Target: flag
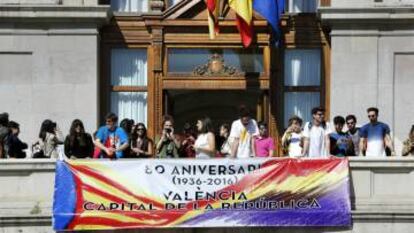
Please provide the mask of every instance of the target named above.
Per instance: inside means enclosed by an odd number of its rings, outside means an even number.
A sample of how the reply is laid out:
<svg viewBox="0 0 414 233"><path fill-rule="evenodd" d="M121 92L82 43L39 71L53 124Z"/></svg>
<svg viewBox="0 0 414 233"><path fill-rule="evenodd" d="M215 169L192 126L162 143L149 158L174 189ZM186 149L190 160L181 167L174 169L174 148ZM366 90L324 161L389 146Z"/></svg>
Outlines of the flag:
<svg viewBox="0 0 414 233"><path fill-rule="evenodd" d="M229 0L229 7L236 12L237 16L237 27L240 33L243 45L247 47L251 44L253 36L253 25L252 21L253 15L253 9L252 4L253 0ZM258 0L261 1L263 0Z"/></svg>
<svg viewBox="0 0 414 233"><path fill-rule="evenodd" d="M281 31L279 25L281 17L284 11L284 0L255 0L253 3L253 9L268 21L271 26L273 31L276 35L278 41L281 37Z"/></svg>
<svg viewBox="0 0 414 233"><path fill-rule="evenodd" d="M220 10L219 4L220 0L207 0L208 20L209 27L209 31L210 39L214 39L217 34L219 33L218 20L219 8Z"/></svg>

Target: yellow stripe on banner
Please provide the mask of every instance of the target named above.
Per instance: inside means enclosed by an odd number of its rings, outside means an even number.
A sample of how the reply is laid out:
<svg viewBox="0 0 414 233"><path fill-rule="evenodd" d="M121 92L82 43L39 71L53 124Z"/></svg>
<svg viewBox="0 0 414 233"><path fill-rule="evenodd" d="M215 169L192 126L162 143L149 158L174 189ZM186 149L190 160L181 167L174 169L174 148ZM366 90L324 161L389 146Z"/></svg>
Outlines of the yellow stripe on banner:
<svg viewBox="0 0 414 233"><path fill-rule="evenodd" d="M113 228L112 228L106 225L95 225L83 224L79 224L74 227L74 230L102 230L115 229Z"/></svg>
<svg viewBox="0 0 414 233"><path fill-rule="evenodd" d="M311 191L313 191L309 194L319 193L321 190L314 189L319 186L325 189L325 192L330 189L334 188L336 183L338 183L346 177L348 173L345 171L340 173L336 173L316 172L309 176L303 177L293 176L289 177L281 183L271 182L263 184L253 190L248 195L248 199L254 199L267 194L274 192L276 189L278 193L288 192L293 193L305 193Z"/></svg>
<svg viewBox="0 0 414 233"><path fill-rule="evenodd" d="M96 217L109 219L118 221L126 223L141 223L143 222L135 218L129 217L125 215L115 213L100 211L89 211L82 213L80 217Z"/></svg>
<svg viewBox="0 0 414 233"><path fill-rule="evenodd" d="M85 166L94 171L106 177L111 178L111 180L115 180L117 183L122 184L123 187L128 187L128 190L135 195L138 195L143 196L149 199L151 199L160 203L164 203L162 199L143 189L140 186L132 184L130 181L130 177L126 177L121 175L118 171L114 170L103 163L98 163L97 164L95 159L94 162L96 163L91 163L90 161L79 161L73 160L75 161L69 161L69 163L74 165L77 166ZM135 199L134 197L124 193L124 194L129 196Z"/></svg>
<svg viewBox="0 0 414 233"><path fill-rule="evenodd" d="M84 183L89 185L102 191L104 191L124 200L128 202L135 203L139 203L139 200L138 200L132 196L123 192L118 189L103 182L90 176L86 175L82 173L78 173L80 178Z"/></svg>
<svg viewBox="0 0 414 233"><path fill-rule="evenodd" d="M253 15L253 11L252 6L253 0L229 0L229 5L239 16L239 17L243 18L246 23L250 25Z"/></svg>

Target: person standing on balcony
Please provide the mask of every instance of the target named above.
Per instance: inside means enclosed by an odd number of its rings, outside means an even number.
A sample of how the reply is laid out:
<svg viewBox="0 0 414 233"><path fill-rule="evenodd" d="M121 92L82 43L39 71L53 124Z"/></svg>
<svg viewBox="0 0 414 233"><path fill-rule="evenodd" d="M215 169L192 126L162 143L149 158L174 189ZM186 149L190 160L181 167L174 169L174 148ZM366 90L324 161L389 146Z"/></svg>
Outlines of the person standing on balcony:
<svg viewBox="0 0 414 233"><path fill-rule="evenodd" d="M7 140L8 150L8 154L9 158L25 158L27 154L23 151L28 148L28 145L20 140L18 137L20 132L20 128L18 123L13 121L8 122L8 127L10 131L10 133Z"/></svg>
<svg viewBox="0 0 414 233"><path fill-rule="evenodd" d="M93 141L91 135L85 132L84 126L81 120L76 119L72 122L69 133L65 139L64 145L64 149L65 155L69 158L73 159L80 158L91 158L93 154L94 148Z"/></svg>
<svg viewBox="0 0 414 233"><path fill-rule="evenodd" d="M268 135L268 129L267 124L263 122L258 122L259 135L255 140L256 157L273 157L275 148L274 141L274 139Z"/></svg>
<svg viewBox="0 0 414 233"><path fill-rule="evenodd" d="M394 148L390 134L390 129L388 125L384 123L378 121L378 115L379 111L378 108L372 107L367 109L368 117L370 122L363 126L360 130L360 149L362 154L368 157L377 156L381 156L386 157L386 146L391 150L391 156L394 156L395 154Z"/></svg>
<svg viewBox="0 0 414 233"><path fill-rule="evenodd" d="M152 140L147 137L147 130L144 124L143 123L139 123L132 129L134 130L131 135L131 155L130 153L131 158L148 158L153 157L153 144Z"/></svg>
<svg viewBox="0 0 414 233"><path fill-rule="evenodd" d="M354 147L351 136L348 134L342 131L345 123L345 119L341 116L335 116L333 122L334 120L334 124L335 132L330 133L330 146L331 144L330 153L333 155L338 157L353 156L355 155L354 148Z"/></svg>
<svg viewBox="0 0 414 233"><path fill-rule="evenodd" d="M330 143L329 134L332 132L329 123L325 122L325 109L321 107L316 107L311 110L313 120L305 124L303 133L304 139L304 148L301 156L314 157L326 157L330 155Z"/></svg>
<svg viewBox="0 0 414 233"><path fill-rule="evenodd" d="M164 119L162 125L163 127L161 137L157 137L159 138L156 142L156 157L159 158L179 158L179 155L178 151L180 148L181 143L177 136L177 135L174 134L174 122L172 117L170 116L164 116Z"/></svg>
<svg viewBox="0 0 414 233"><path fill-rule="evenodd" d="M403 156L414 156L414 125L412 125L409 135L408 139L406 139L403 143L402 157Z"/></svg>
<svg viewBox="0 0 414 233"><path fill-rule="evenodd" d="M227 157L225 158L231 157L231 143L229 139L230 127L227 123L225 123L220 126L220 132L219 130L220 136L223 140L221 145L220 147L219 154L218 152L219 157Z"/></svg>
<svg viewBox="0 0 414 233"><path fill-rule="evenodd" d="M106 121L106 125L99 128L94 142L96 147L100 148L99 158L110 158L114 159L117 158L121 158L124 156L123 151L129 147L128 140L128 136L126 132L122 128L117 126L118 118L117 114L110 113L105 117Z"/></svg>
<svg viewBox="0 0 414 233"><path fill-rule="evenodd" d="M292 116L289 120L288 127L285 132L282 138L282 143L283 149L285 154L292 158L300 157L302 156L303 148L303 137L302 128L301 130L303 120L298 116Z"/></svg>
<svg viewBox="0 0 414 233"><path fill-rule="evenodd" d="M42 122L41 128L39 134L39 144L41 149L42 149L44 157L49 158L57 158L59 157L58 146L59 144L63 144L63 136L57 125L57 123L50 120L51 119L47 119Z"/></svg>
<svg viewBox="0 0 414 233"><path fill-rule="evenodd" d="M349 115L345 117L348 130L346 133L352 138L352 141L354 146L354 150L355 156L359 156L360 148L359 150L359 145L360 137L359 132L360 128L356 127L357 121L356 117L353 115Z"/></svg>
<svg viewBox="0 0 414 233"><path fill-rule="evenodd" d="M7 138L9 134L9 130L8 125L9 121L9 117L8 113L1 113L0 116L0 159L2 158L6 158L7 156L7 146L6 144Z"/></svg>
<svg viewBox="0 0 414 233"><path fill-rule="evenodd" d="M250 112L246 106L242 105L239 108L239 119L234 121L232 124L229 137L232 142L231 153L233 158L246 158L255 157L255 149L254 142L256 137L259 136L259 130L257 124L255 120L250 117Z"/></svg>
<svg viewBox="0 0 414 233"><path fill-rule="evenodd" d="M214 136L213 131L212 124L210 118L206 117L197 120L197 124L196 124L198 132L198 135L196 140L194 144L194 149L196 153L195 158L199 159L203 159L214 158L216 150L215 147L215 134Z"/></svg>

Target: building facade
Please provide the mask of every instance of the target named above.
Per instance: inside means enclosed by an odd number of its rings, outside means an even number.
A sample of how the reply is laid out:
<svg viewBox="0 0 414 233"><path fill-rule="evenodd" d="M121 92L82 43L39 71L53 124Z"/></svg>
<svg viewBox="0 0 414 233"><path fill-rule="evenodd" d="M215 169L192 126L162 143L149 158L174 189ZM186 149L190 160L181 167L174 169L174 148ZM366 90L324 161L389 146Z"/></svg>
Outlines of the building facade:
<svg viewBox="0 0 414 233"><path fill-rule="evenodd" d="M0 0L0 112L8 112L11 119L21 123L23 141L35 142L42 120L49 118L57 122L65 135L68 131L71 121L76 118L82 119L88 132L94 132L103 121L106 113L112 111L123 117L146 123L150 137L154 138L161 130L162 115L169 114L174 116L178 132L185 122L194 123L199 116L209 115L217 127L220 123L229 123L238 117L237 105L244 104L250 107L256 119L269 123L271 135L278 140L286 127L287 119L294 113L310 121L310 108L320 105L326 107L328 120L337 115L355 114L360 125L367 123L366 108L376 105L380 110L380 120L389 124L398 154L413 122L414 95L411 89L414 85L414 2L410 0L287 0L286 11L281 22L283 34L281 46L274 46L270 27L260 15L254 14L255 36L251 47L243 49L235 23L235 16L225 3L220 6L220 35L212 41L208 36L206 8L203 0L118 0ZM353 229L311 229L315 232L411 232L413 219L412 184L413 162L409 160L365 160L357 158L351 165L353 182ZM54 165L49 162L42 164L28 160L24 163L5 161L0 164L0 183L6 188L11 179L16 185L0 190L0 232L50 232L50 211ZM295 229L299 232L309 231L305 229ZM35 183L43 179L49 182Z"/></svg>

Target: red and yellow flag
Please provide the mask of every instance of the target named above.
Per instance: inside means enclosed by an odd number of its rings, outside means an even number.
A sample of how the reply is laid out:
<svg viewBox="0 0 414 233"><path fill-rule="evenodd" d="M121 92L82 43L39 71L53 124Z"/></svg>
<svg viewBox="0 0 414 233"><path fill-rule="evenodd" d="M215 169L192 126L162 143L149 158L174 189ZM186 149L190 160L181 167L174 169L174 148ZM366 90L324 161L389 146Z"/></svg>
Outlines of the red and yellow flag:
<svg viewBox="0 0 414 233"><path fill-rule="evenodd" d="M209 31L210 39L214 39L217 34L218 36L219 31L218 22L219 9L221 8L219 6L220 0L207 0L206 4L207 4L208 13L208 17Z"/></svg>
<svg viewBox="0 0 414 233"><path fill-rule="evenodd" d="M229 4L230 8L236 12L237 16L237 27L240 33L243 45L247 47L251 44L253 36L253 8L252 6L253 0L229 0Z"/></svg>

